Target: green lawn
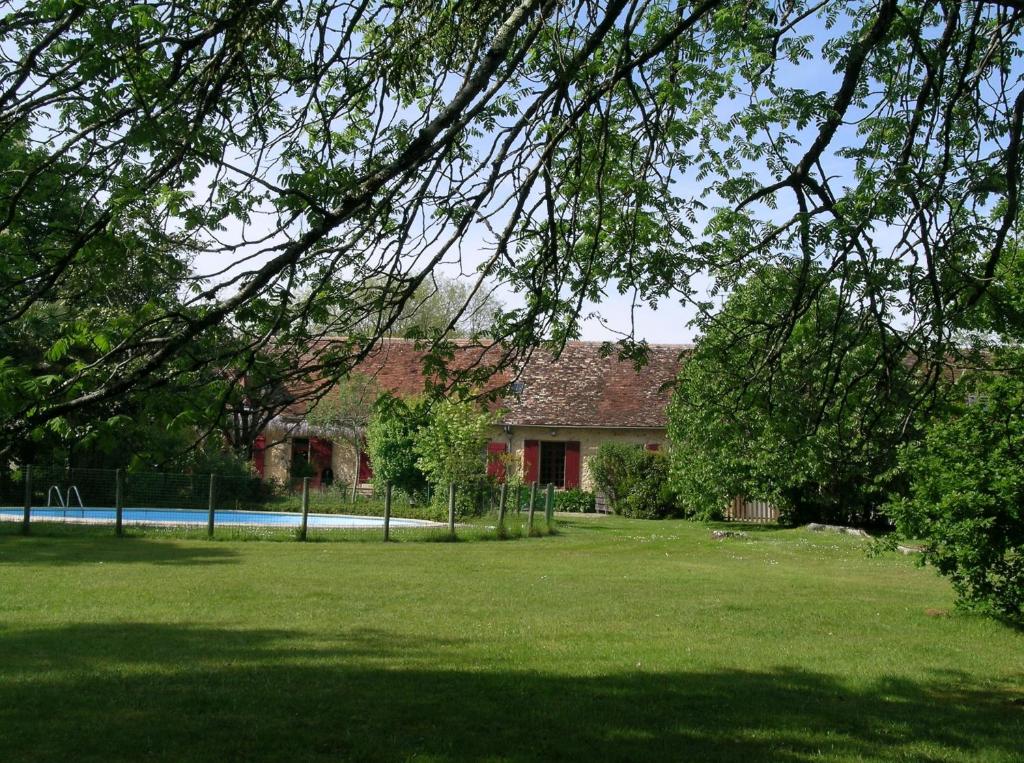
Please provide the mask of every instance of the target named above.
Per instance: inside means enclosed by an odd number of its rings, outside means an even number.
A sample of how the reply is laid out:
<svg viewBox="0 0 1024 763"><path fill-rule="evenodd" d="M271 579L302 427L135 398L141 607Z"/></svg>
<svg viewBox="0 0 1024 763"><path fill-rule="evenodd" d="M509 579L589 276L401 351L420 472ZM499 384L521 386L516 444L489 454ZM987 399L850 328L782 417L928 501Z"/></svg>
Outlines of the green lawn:
<svg viewBox="0 0 1024 763"><path fill-rule="evenodd" d="M707 526L581 517L552 537L497 543L281 543L139 537L117 539L91 528L19 538L11 525L0 529L0 760L540 760L1024 760L1024 634L996 622L954 612L949 585L903 556L866 557L861 539L796 531L750 529L748 539L711 540Z"/></svg>

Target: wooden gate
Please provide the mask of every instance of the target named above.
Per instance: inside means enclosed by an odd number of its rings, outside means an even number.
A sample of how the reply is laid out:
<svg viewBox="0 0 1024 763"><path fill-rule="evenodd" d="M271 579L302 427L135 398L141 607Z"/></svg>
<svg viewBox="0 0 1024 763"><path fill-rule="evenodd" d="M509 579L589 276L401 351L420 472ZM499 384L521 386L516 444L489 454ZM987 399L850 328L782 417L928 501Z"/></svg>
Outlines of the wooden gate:
<svg viewBox="0 0 1024 763"><path fill-rule="evenodd" d="M779 511L768 502L748 499L742 496L736 496L726 509L725 516L726 520L759 523L768 523L777 522L779 518Z"/></svg>

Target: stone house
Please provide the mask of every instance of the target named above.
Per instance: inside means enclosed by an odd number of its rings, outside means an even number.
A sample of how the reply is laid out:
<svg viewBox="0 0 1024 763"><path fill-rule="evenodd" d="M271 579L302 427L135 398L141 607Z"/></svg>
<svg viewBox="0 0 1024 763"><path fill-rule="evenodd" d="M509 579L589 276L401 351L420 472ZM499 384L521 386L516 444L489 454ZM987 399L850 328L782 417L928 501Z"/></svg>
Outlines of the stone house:
<svg viewBox="0 0 1024 763"><path fill-rule="evenodd" d="M649 363L637 371L631 362L600 356L601 342L569 342L558 358L539 350L516 373L493 379L496 387L507 386L499 405L502 414L488 445L488 473L500 477L501 468L497 453L515 453L526 482L551 483L560 488L594 489L587 462L603 442L615 441L655 450L665 447L669 386L678 374L681 355L689 345L650 345ZM271 423L255 446L255 469L266 478L285 483L305 465L313 486L318 488L329 466L335 481L351 485L354 477L361 490L369 491L373 468L364 450L354 451L352 435L343 438L308 423L303 402L298 402ZM394 339L385 342L355 370L374 380L376 390L409 397L423 392L422 354L410 341ZM463 367L481 358L479 348L460 347L454 365Z"/></svg>

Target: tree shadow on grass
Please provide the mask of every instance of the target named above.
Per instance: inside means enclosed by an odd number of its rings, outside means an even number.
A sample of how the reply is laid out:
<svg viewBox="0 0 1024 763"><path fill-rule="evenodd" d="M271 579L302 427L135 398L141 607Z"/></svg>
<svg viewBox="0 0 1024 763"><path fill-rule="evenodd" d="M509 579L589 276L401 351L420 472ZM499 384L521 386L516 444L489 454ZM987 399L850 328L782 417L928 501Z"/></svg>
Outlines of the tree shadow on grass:
<svg viewBox="0 0 1024 763"><path fill-rule="evenodd" d="M557 519L558 526L563 529L571 529L575 531L603 533L608 532L622 532L624 527L620 524L607 524L603 523L603 517L597 518L578 519L559 516Z"/></svg>
<svg viewBox="0 0 1024 763"><path fill-rule="evenodd" d="M168 539L148 539L137 537L111 538L112 528L107 533L67 534L44 535L36 534L25 537L8 533L0 534L0 567L6 564L29 565L35 564L53 566L105 563L140 563L162 565L204 565L234 563L237 555L234 550L216 544L198 543L181 543Z"/></svg>
<svg viewBox="0 0 1024 763"><path fill-rule="evenodd" d="M1019 689L981 687L962 675L941 675L926 683L890 678L854 687L826 674L802 670L634 673L579 677L476 666L436 667L436 658L469 645L398 637L382 630L308 635L276 630L201 629L170 625L108 624L0 634L0 759L166 760L405 760L416 756L436 760L598 760L801 761L811 759L1020 760L1024 721Z"/></svg>

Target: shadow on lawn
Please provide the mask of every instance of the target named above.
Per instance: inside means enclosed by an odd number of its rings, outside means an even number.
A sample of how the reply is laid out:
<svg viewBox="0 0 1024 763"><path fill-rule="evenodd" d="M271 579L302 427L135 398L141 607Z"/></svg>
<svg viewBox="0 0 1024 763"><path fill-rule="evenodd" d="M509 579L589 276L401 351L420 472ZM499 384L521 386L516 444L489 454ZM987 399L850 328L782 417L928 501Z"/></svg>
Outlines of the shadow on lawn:
<svg viewBox="0 0 1024 763"><path fill-rule="evenodd" d="M468 648L468 644L403 639L379 630L300 636L283 631L240 631L137 624L112 624L0 634L0 649L7 657L0 665L0 759L183 759L404 760L417 755L437 760L684 760L801 761L820 754L833 758L1019 760L1024 714L1009 689L982 689L960 675L944 675L924 684L892 678L854 689L825 674L799 670L644 673L581 677L483 669L468 662L460 669L437 669L435 660Z"/></svg>
<svg viewBox="0 0 1024 763"><path fill-rule="evenodd" d="M558 526L564 529L570 529L591 532L603 533L606 532L622 532L622 524L608 524L604 523L604 516L587 515L586 519L580 519L571 515L565 516L559 515L557 519ZM652 521L652 526L657 526Z"/></svg>
<svg viewBox="0 0 1024 763"><path fill-rule="evenodd" d="M11 533L0 533L0 566L7 564L27 565L38 564L52 566L105 563L186 564L190 565L234 563L236 555L233 550L213 544L181 544L169 539L148 539L133 537L117 539L110 537L111 529L103 533L73 534L57 533L43 535L38 533L25 537ZM16 545L16 551L8 551Z"/></svg>

